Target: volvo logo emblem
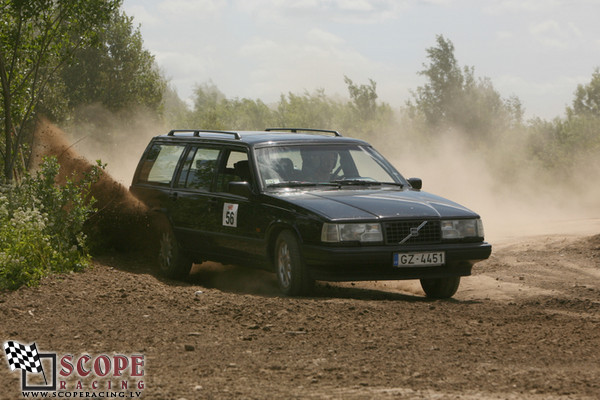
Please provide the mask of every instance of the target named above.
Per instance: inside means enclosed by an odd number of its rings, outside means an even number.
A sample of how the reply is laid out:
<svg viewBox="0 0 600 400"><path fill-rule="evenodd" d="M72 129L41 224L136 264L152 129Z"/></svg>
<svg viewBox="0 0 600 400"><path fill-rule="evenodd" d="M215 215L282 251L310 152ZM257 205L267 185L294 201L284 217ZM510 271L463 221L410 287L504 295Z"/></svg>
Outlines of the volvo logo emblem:
<svg viewBox="0 0 600 400"><path fill-rule="evenodd" d="M414 237L418 237L419 233L419 232L428 222L429 221L424 221L417 227L411 227L409 231L409 235L405 237L402 241L399 242L399 244L402 244L409 240L410 238Z"/></svg>

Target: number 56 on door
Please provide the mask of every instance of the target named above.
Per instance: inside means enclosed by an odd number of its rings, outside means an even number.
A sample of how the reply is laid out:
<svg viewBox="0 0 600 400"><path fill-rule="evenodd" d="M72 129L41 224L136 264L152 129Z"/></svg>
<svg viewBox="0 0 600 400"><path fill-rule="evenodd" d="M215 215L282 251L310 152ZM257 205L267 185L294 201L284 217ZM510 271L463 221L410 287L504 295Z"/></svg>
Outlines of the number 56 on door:
<svg viewBox="0 0 600 400"><path fill-rule="evenodd" d="M222 225L224 226L237 227L237 220L238 204L224 203L223 212L223 216Z"/></svg>

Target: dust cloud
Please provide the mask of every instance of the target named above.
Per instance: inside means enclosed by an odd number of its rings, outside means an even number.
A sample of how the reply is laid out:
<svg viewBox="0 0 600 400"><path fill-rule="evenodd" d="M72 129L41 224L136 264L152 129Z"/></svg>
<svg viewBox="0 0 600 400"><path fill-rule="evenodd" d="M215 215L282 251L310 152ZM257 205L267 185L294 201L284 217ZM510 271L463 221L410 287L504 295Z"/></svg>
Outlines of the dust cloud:
<svg viewBox="0 0 600 400"><path fill-rule="evenodd" d="M142 109L136 110L128 110L122 113L114 113L100 105L94 104L78 109L75 122L66 123L63 128L67 139L71 144L71 149L88 160L100 160L107 165L106 170L113 179L123 185L129 186L140 158L147 145L152 137L165 133L166 127L155 115Z"/></svg>
<svg viewBox="0 0 600 400"><path fill-rule="evenodd" d="M493 141L474 145L463 133L447 131L434 140L412 140L408 137L390 135L371 143L384 154L405 177L418 177L423 179L423 190L455 201L479 213L483 219L486 239L491 242L533 235L548 235L565 234L588 235L600 233L600 184L600 160L582 158L575 161L572 176L554 176L529 160L520 142L525 139L514 139L508 143ZM389 138L397 138L389 144Z"/></svg>
<svg viewBox="0 0 600 400"><path fill-rule="evenodd" d="M102 251L108 248L126 249L143 247L144 239L149 233L149 224L146 207L134 197L130 193L126 187L114 179L110 173L105 172L91 188L91 193L95 200L95 206L97 210L88 220L85 227L86 234L93 237L94 250ZM91 160L99 159L98 154L88 159L79 152L66 133L50 122L42 118L37 123L32 151L32 163L35 170L45 156L56 156L61 168L57 180L64 183L67 179L80 179L84 173L89 172L94 164ZM112 167L117 173L122 170Z"/></svg>

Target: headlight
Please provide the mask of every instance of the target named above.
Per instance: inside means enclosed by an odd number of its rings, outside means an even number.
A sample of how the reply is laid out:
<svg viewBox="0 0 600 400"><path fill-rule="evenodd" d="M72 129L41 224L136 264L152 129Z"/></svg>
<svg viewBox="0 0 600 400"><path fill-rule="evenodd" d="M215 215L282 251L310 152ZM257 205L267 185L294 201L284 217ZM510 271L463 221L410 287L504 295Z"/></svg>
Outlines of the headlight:
<svg viewBox="0 0 600 400"><path fill-rule="evenodd" d="M352 224L340 224L324 223L323 225L321 239L324 242L331 242L329 243L348 241L371 242L379 242L383 241L383 237L380 223Z"/></svg>
<svg viewBox="0 0 600 400"><path fill-rule="evenodd" d="M441 222L442 236L443 239L483 238L484 234L483 225L481 219L468 219L466 220L446 220Z"/></svg>

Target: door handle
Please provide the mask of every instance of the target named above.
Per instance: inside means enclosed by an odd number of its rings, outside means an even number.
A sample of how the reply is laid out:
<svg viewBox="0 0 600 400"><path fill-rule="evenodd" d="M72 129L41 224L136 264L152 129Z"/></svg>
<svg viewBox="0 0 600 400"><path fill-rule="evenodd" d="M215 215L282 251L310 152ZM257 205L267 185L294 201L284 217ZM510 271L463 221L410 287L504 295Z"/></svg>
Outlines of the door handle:
<svg viewBox="0 0 600 400"><path fill-rule="evenodd" d="M213 208L215 208L216 207L218 203L218 199L213 197L211 198L209 198L207 202L208 206L208 211L211 212L212 212Z"/></svg>

